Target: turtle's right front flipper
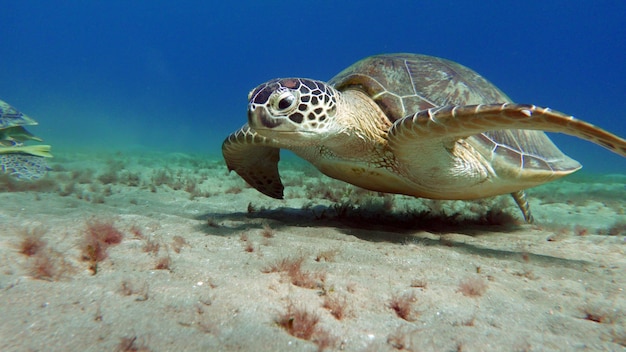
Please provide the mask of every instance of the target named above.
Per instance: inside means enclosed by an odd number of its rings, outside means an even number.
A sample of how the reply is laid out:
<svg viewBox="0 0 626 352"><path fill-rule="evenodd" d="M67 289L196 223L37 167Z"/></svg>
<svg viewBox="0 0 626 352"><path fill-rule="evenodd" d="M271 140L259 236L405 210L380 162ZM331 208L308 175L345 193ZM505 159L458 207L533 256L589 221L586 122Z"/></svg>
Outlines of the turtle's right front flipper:
<svg viewBox="0 0 626 352"><path fill-rule="evenodd" d="M280 157L279 152L280 150L272 140L261 136L246 124L242 128L227 137L222 146L222 151L229 171L235 171L250 185L262 193L271 197L279 199L283 199L283 193L284 187L281 181L278 169L278 164Z"/></svg>

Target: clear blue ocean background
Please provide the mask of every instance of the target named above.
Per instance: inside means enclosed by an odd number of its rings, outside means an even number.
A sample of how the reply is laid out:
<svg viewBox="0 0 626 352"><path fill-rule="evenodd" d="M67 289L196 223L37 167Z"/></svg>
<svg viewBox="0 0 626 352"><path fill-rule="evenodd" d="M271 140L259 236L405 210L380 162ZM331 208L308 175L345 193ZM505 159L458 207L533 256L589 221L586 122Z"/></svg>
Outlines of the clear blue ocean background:
<svg viewBox="0 0 626 352"><path fill-rule="evenodd" d="M114 1L24 1L1 1L0 20L0 97L41 123L30 131L44 138L56 154L77 150L144 151L199 153L212 158L221 158L220 145L226 136L246 122L247 93L258 84L275 77L298 76L326 80L359 59L377 53L404 52L428 54L451 59L472 68L497 85L516 102L546 106L579 117L626 137L626 0L517 1ZM602 148L573 138L553 136L560 148L583 164L587 173L626 173L626 160Z"/></svg>

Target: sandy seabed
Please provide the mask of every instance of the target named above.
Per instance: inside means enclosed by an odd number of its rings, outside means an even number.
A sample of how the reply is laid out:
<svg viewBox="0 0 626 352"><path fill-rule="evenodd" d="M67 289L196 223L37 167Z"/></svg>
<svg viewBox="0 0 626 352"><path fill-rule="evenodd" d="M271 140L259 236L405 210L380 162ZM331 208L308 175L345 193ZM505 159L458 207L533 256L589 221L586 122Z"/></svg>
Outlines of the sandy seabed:
<svg viewBox="0 0 626 352"><path fill-rule="evenodd" d="M286 200L271 199L250 188L235 174L228 174L222 160L183 154L58 154L46 179L35 182L16 182L3 176L0 180L0 351L303 351L330 350L363 351L626 351L626 175L574 176L529 191L536 224L524 225L512 200L505 196L472 202L423 200L370 193L322 176L309 166L289 161L281 163Z"/></svg>

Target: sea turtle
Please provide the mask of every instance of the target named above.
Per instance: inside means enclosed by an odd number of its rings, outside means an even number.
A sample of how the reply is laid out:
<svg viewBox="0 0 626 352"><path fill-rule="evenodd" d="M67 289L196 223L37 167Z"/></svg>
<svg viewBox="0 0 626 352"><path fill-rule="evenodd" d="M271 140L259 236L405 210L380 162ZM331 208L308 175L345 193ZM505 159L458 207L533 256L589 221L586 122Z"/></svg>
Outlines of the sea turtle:
<svg viewBox="0 0 626 352"><path fill-rule="evenodd" d="M44 158L51 157L49 145L35 145L29 146L22 144L28 140L42 141L42 139L30 133L24 126L33 125L37 125L36 121L24 114L20 112L4 101L0 100L0 171L11 175L21 179L35 179L44 175L48 168Z"/></svg>
<svg viewBox="0 0 626 352"><path fill-rule="evenodd" d="M446 59L416 54L387 54L368 57L345 69L327 83L311 79L297 78L274 79L260 85L248 94L248 123L227 137L221 148L229 170L234 170L253 187L271 197L283 199L283 186L278 172L279 148L287 149L311 163L326 175L374 191L435 199L467 200L511 193L528 223L532 218L523 190L554 180L578 170L581 165L560 151L542 131L561 132L594 142L622 156L626 156L626 140L592 125L559 112L532 105L515 104L503 92L471 69Z"/></svg>

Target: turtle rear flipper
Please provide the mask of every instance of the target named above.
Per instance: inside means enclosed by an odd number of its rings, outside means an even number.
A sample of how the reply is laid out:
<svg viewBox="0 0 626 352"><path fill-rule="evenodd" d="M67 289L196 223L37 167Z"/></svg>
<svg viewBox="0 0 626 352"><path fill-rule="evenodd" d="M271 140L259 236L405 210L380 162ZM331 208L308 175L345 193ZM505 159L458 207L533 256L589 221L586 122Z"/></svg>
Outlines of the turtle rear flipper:
<svg viewBox="0 0 626 352"><path fill-rule="evenodd" d="M259 135L246 124L240 129L230 135L224 142L222 146L222 151L229 171L236 171L249 185L266 195L278 199L283 199L283 193L284 187L281 181L278 169L278 164L280 157L280 150L271 139L266 138Z"/></svg>

